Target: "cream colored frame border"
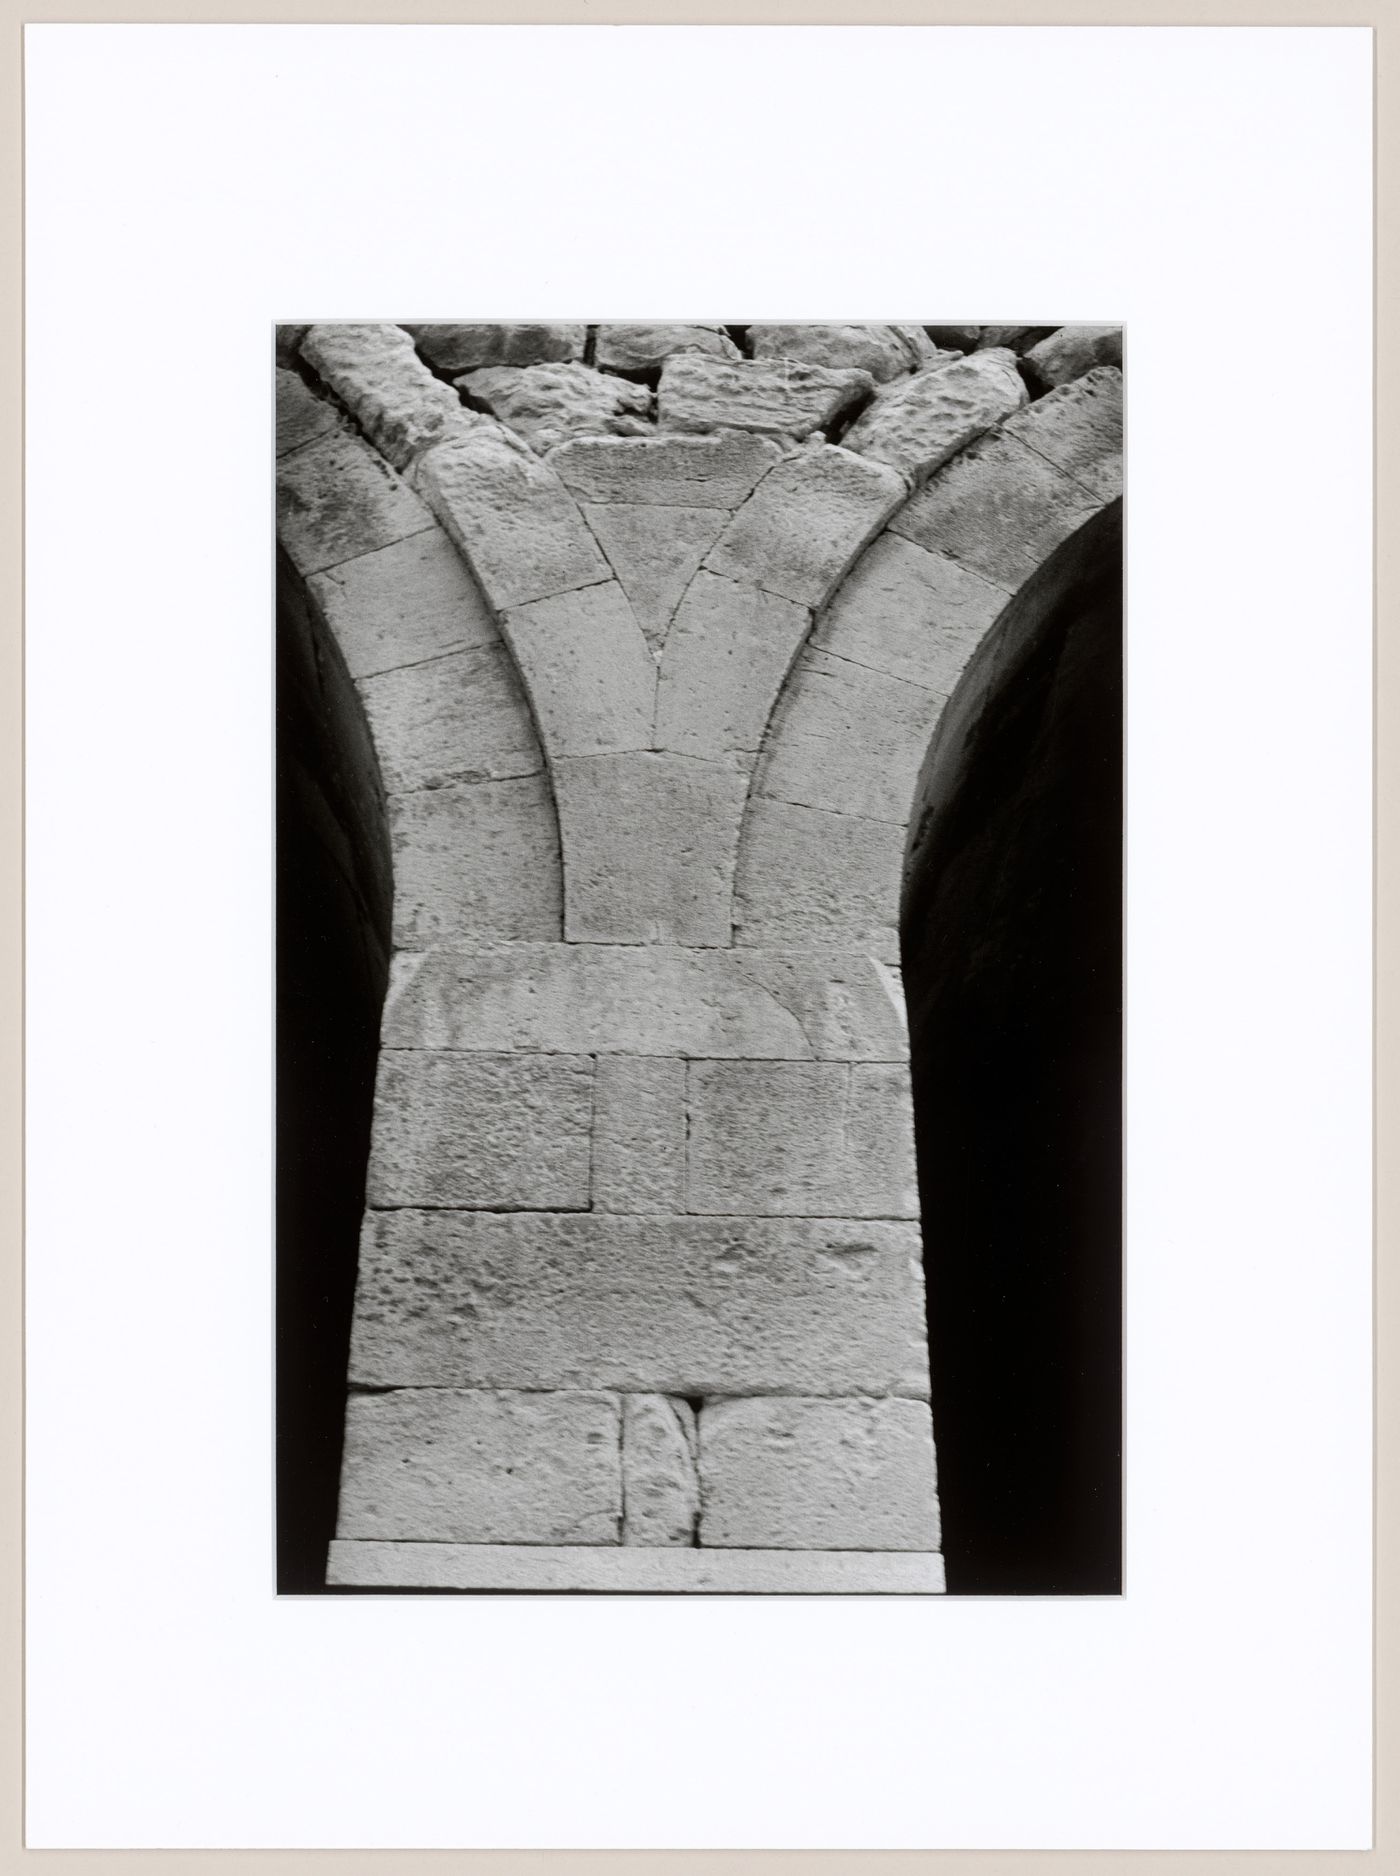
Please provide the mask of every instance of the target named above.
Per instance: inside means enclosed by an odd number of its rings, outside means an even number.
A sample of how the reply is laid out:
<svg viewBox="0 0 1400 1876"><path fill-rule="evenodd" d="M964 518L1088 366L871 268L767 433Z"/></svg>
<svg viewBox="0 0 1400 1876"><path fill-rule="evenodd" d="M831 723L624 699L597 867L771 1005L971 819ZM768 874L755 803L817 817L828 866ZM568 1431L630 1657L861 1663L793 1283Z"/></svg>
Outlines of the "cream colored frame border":
<svg viewBox="0 0 1400 1876"><path fill-rule="evenodd" d="M1031 1876L1288 1871L1288 1876L1378 1876L1400 1871L1400 1149L1387 1158L1387 1121L1400 1100L1400 0L148 0L130 9L93 0L1 0L0 121L7 126L0 155L6 290L0 300L0 420L7 440L0 470L0 1458L3 1459L3 1543L0 1543L0 1872L93 1876L106 1870L184 1876ZM952 1851L26 1851L23 1849L22 1320L22 26L28 22L394 22L942 25L1361 25L1376 28L1377 181L1377 637L1376 637L1376 1848L1373 1852L952 1852Z"/></svg>

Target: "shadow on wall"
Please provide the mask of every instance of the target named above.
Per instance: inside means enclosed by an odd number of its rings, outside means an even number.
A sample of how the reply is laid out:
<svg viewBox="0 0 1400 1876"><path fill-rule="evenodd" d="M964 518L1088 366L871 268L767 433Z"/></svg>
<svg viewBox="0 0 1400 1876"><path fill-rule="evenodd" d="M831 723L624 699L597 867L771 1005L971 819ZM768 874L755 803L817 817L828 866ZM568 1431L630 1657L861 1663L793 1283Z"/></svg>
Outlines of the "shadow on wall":
<svg viewBox="0 0 1400 1876"><path fill-rule="evenodd" d="M949 1592L981 1594L1113 1594L1121 1591L1121 1167L1122 511L1116 504L1060 550L1015 601L963 682L927 761L911 826L902 928L927 1279L934 1419Z"/></svg>

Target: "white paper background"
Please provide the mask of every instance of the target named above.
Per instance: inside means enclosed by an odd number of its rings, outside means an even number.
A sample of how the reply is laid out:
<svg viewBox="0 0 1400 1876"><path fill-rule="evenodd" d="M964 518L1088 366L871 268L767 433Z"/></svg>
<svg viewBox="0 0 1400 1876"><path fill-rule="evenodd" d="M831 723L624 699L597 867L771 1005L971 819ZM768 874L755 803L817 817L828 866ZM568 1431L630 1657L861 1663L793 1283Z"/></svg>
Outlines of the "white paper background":
<svg viewBox="0 0 1400 1876"><path fill-rule="evenodd" d="M1363 1846L1369 1839L1370 34L1359 30L904 30L42 27L28 29L29 1841L32 1845ZM276 318L499 316L1124 320L1129 334L1127 1595L1121 1600L273 1599L271 1564L269 324Z"/></svg>

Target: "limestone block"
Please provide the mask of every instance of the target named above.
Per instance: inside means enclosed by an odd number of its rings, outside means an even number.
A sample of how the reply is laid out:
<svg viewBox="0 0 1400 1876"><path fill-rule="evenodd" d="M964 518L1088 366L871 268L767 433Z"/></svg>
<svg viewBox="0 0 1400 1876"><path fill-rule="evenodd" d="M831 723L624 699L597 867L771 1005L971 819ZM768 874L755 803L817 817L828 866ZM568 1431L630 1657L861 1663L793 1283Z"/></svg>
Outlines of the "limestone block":
<svg viewBox="0 0 1400 1876"><path fill-rule="evenodd" d="M659 420L662 430L697 432L734 428L801 439L832 423L839 415L870 396L875 383L868 372L848 369L836 370L785 361L727 361L684 352L668 359L663 368L659 393Z"/></svg>
<svg viewBox="0 0 1400 1876"><path fill-rule="evenodd" d="M489 367L469 373L455 380L459 389L494 413L539 455L575 435L615 434L625 436L644 434L650 427L651 393L643 386L599 373L577 362L520 367Z"/></svg>
<svg viewBox="0 0 1400 1876"><path fill-rule="evenodd" d="M587 1209L590 1197L590 1146L593 1075L591 1059L557 1055L437 1054L389 1051L380 1057L367 1197L371 1206L447 1205L486 1209L514 1207L556 1211Z"/></svg>
<svg viewBox="0 0 1400 1876"><path fill-rule="evenodd" d="M344 1538L458 1541L467 1543L618 1544L621 1520L620 1406L616 1396L588 1391L561 1393L412 1390L379 1395L351 1394L348 1398L337 1535Z"/></svg>
<svg viewBox="0 0 1400 1876"><path fill-rule="evenodd" d="M618 578L637 622L656 656L660 654L677 606L704 558L729 520L728 508L693 508L639 503L583 505L584 517Z"/></svg>
<svg viewBox="0 0 1400 1876"><path fill-rule="evenodd" d="M500 634L463 559L441 528L435 526L314 577L308 584L337 641L352 677L360 678L441 657L447 653L501 644Z"/></svg>
<svg viewBox="0 0 1400 1876"><path fill-rule="evenodd" d="M1095 512L1098 504L1078 483L1028 446L1015 431L1025 412L1006 427L973 443L934 475L891 521L890 531L962 565L1008 594L1015 592L1061 542Z"/></svg>
<svg viewBox="0 0 1400 1876"><path fill-rule="evenodd" d="M830 368L855 368L867 371L877 383L886 383L915 369L941 362L950 362L962 353L959 349L943 354L920 325L804 324L758 324L749 326L749 342L756 359L787 359Z"/></svg>
<svg viewBox="0 0 1400 1876"><path fill-rule="evenodd" d="M645 749L651 745L656 683L656 667L619 583L610 581L503 611L502 628L523 677L549 758Z"/></svg>
<svg viewBox="0 0 1400 1876"><path fill-rule="evenodd" d="M440 371L451 374L486 366L523 366L582 358L588 329L584 323L540 324L520 323L516 324L416 324L405 328L415 339L419 353Z"/></svg>
<svg viewBox="0 0 1400 1876"><path fill-rule="evenodd" d="M700 1416L701 1546L930 1551L938 1548L940 1538L931 1419L922 1402L890 1399L767 1399L708 1401Z"/></svg>
<svg viewBox="0 0 1400 1876"><path fill-rule="evenodd" d="M756 586L702 570L695 576L679 606L663 652L657 690L655 740L659 748L695 756L719 756L729 752L756 752L775 700L797 652L809 632L811 616L806 607Z"/></svg>
<svg viewBox="0 0 1400 1876"><path fill-rule="evenodd" d="M1027 392L1008 350L977 351L956 363L922 371L886 387L844 436L845 448L894 466L916 483L923 480L965 446L1027 401Z"/></svg>
<svg viewBox="0 0 1400 1876"><path fill-rule="evenodd" d="M424 459L419 478L429 504L469 563L491 607L499 611L607 579L610 570L572 499L552 471L503 426L486 423L468 435L433 451Z"/></svg>
<svg viewBox="0 0 1400 1876"><path fill-rule="evenodd" d="M503 948L399 953L392 963L382 1031L385 1048L502 1052L517 1050L600 1055L596 1099L600 1116L608 1103L605 1085L609 1056L903 1061L909 1052L900 973L858 951L777 952L625 945L517 943ZM595 1152L595 1199L600 1160Z"/></svg>
<svg viewBox="0 0 1400 1876"><path fill-rule="evenodd" d="M727 359L739 359L742 355L722 327L702 324L662 323L658 324L603 324L598 327L594 357L598 368L614 371L645 371L657 367L672 354L683 351L700 352Z"/></svg>
<svg viewBox="0 0 1400 1876"><path fill-rule="evenodd" d="M598 1057L594 1096L592 1204L595 1210L602 1213L671 1215L685 1211L686 1066L678 1057L647 1057L612 1054Z"/></svg>
<svg viewBox="0 0 1400 1876"><path fill-rule="evenodd" d="M818 608L863 548L909 493L900 473L841 448L822 444L794 454L772 469L734 517L705 562L711 571L755 584L804 605Z"/></svg>
<svg viewBox="0 0 1400 1876"><path fill-rule="evenodd" d="M622 755L551 759L564 856L565 937L571 941L631 944L729 945L733 864L747 789L747 775L726 763L658 753L635 752Z"/></svg>
<svg viewBox="0 0 1400 1876"><path fill-rule="evenodd" d="M1026 364L1040 384L1052 388L1071 382L1097 366L1112 366L1121 368L1123 360L1122 330L1121 326L1062 326L1024 353Z"/></svg>
<svg viewBox="0 0 1400 1876"><path fill-rule="evenodd" d="M777 710L755 782L758 795L903 825L907 821L921 767L946 699L905 680L807 646L799 655Z"/></svg>
<svg viewBox="0 0 1400 1876"><path fill-rule="evenodd" d="M499 640L493 645L473 648L362 679L359 685L386 788L399 794L453 783L503 779L540 773L544 759L510 653Z"/></svg>
<svg viewBox="0 0 1400 1876"><path fill-rule="evenodd" d="M556 818L549 780L542 774L512 780L471 783L388 798L394 881L394 945L414 949L449 939L559 939L562 919L562 886Z"/></svg>
<svg viewBox="0 0 1400 1876"><path fill-rule="evenodd" d="M811 647L941 695L950 695L971 656L1007 603L1007 593L986 579L890 530L869 547L817 622ZM900 527L908 510L896 517L894 528ZM950 475L956 464L940 473Z"/></svg>
<svg viewBox="0 0 1400 1876"><path fill-rule="evenodd" d="M295 372L278 367L276 374L276 453L279 457L340 427L341 419L333 406L313 393Z"/></svg>
<svg viewBox="0 0 1400 1876"><path fill-rule="evenodd" d="M907 1069L897 1064L865 1064L859 1071L840 1063L695 1061L688 1070L687 1210L697 1214L769 1216L919 1217Z"/></svg>
<svg viewBox="0 0 1400 1876"><path fill-rule="evenodd" d="M575 438L549 453L549 465L580 501L595 503L648 503L665 507L734 508L745 500L761 477L783 456L784 446L770 438L742 430L701 435L657 434L632 438Z"/></svg>
<svg viewBox="0 0 1400 1876"><path fill-rule="evenodd" d="M1067 473L1103 503L1122 494L1122 372L1110 366L1101 366L1039 399L1008 425L1008 431Z"/></svg>
<svg viewBox="0 0 1400 1876"><path fill-rule="evenodd" d="M349 432L334 432L281 458L277 466L277 535L300 574L306 576L383 547L432 526L432 516L422 502L378 454Z"/></svg>
<svg viewBox="0 0 1400 1876"><path fill-rule="evenodd" d="M956 350L966 353L975 350L983 328L976 325L925 325L923 330L936 347Z"/></svg>
<svg viewBox="0 0 1400 1876"><path fill-rule="evenodd" d="M397 1209L366 1214L362 1231L350 1361L351 1384L528 1388L602 1387L683 1397L764 1392L928 1396L928 1375L920 1236L913 1222L673 1217Z"/></svg>
<svg viewBox="0 0 1400 1876"><path fill-rule="evenodd" d="M896 824L756 796L746 817L736 875L734 916L737 946L847 946L863 949L893 965L899 963L898 920L905 828Z"/></svg>
<svg viewBox="0 0 1400 1876"><path fill-rule="evenodd" d="M623 1508L622 1543L654 1547L694 1545L699 1508L695 1416L688 1403L656 1395L627 1395L623 1396L622 1451Z"/></svg>
<svg viewBox="0 0 1400 1876"><path fill-rule="evenodd" d="M977 350L998 349L1008 349L1018 354L1023 354L1057 329L1052 326L999 326L991 325L980 328Z"/></svg>
<svg viewBox="0 0 1400 1876"><path fill-rule="evenodd" d="M320 324L312 327L302 342L301 353L354 416L367 436L398 470L405 470L423 450L478 425L480 417L464 408L460 399L421 362L407 333L390 324Z"/></svg>

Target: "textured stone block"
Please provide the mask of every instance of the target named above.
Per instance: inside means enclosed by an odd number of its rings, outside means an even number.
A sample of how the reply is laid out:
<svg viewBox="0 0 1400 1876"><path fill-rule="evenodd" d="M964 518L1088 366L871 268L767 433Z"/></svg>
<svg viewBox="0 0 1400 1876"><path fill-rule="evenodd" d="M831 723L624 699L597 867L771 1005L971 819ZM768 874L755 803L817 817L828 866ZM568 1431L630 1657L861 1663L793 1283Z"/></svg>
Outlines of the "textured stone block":
<svg viewBox="0 0 1400 1876"><path fill-rule="evenodd" d="M702 1546L933 1551L940 1541L931 1420L923 1403L890 1399L836 1400L770 1399L707 1401L700 1416L699 1438L702 1503L699 1538Z"/></svg>
<svg viewBox="0 0 1400 1876"><path fill-rule="evenodd" d="M660 654L676 609L703 559L729 521L729 509L664 506L639 502L627 504L585 504L582 512L626 594L633 613L655 655Z"/></svg>
<svg viewBox="0 0 1400 1876"><path fill-rule="evenodd" d="M942 368L922 371L886 387L844 436L845 448L893 466L918 483L968 444L1027 401L1027 392L1009 350L980 351Z"/></svg>
<svg viewBox="0 0 1400 1876"><path fill-rule="evenodd" d="M349 432L334 432L279 459L277 470L277 536L300 573L307 576L410 536L432 526L432 515L414 493L374 451Z"/></svg>
<svg viewBox="0 0 1400 1876"><path fill-rule="evenodd" d="M590 1201L590 1152L593 1069L591 1059L557 1055L491 1055L452 1053L386 1052L379 1064L367 1199L371 1206L457 1205L479 1209L515 1207L557 1211L586 1209Z"/></svg>
<svg viewBox="0 0 1400 1876"><path fill-rule="evenodd" d="M1006 326L988 325L980 328L977 347L980 352L990 349L1008 349L1017 354L1023 354L1057 329L1052 326Z"/></svg>
<svg viewBox="0 0 1400 1876"><path fill-rule="evenodd" d="M715 1218L401 1210L367 1213L362 1232L350 1362L351 1383L370 1386L435 1385L499 1388L601 1387L682 1397L763 1393L928 1396L928 1375L920 1236L913 1222Z"/></svg>
<svg viewBox="0 0 1400 1876"><path fill-rule="evenodd" d="M351 675L358 678L422 662L456 651L501 644L499 632L460 554L441 528L435 525L404 540L346 562L308 583L339 645Z"/></svg>
<svg viewBox="0 0 1400 1876"><path fill-rule="evenodd" d="M313 326L301 343L301 354L353 415L365 433L397 469L404 470L425 449L472 428L481 421L419 359L409 336L400 327L386 324L321 324Z"/></svg>
<svg viewBox="0 0 1400 1876"><path fill-rule="evenodd" d="M731 896L734 859L747 790L747 775L725 763L655 753L551 759L564 857L565 937L571 941L631 944L729 945L731 937Z"/></svg>
<svg viewBox="0 0 1400 1876"><path fill-rule="evenodd" d="M549 780L543 774L505 781L466 784L388 798L394 878L393 928L395 945L414 949L451 939L559 939L562 919L562 886L556 818Z"/></svg>
<svg viewBox="0 0 1400 1876"><path fill-rule="evenodd" d="M486 423L468 436L431 452L424 460L419 479L432 508L467 559L490 604L499 611L607 579L610 570L576 506L556 476L504 427Z"/></svg>
<svg viewBox="0 0 1400 1876"><path fill-rule="evenodd" d="M1122 494L1122 373L1104 365L1036 401L1007 426L1009 432L1066 472L1103 503Z"/></svg>
<svg viewBox="0 0 1400 1876"><path fill-rule="evenodd" d="M746 499L758 481L783 456L784 446L770 438L738 430L709 435L653 435L642 438L577 438L549 453L549 464L580 501L595 503L647 503L663 506L734 508Z"/></svg>
<svg viewBox="0 0 1400 1876"><path fill-rule="evenodd" d="M594 1102L592 1205L602 1213L672 1215L685 1211L686 1065L680 1058L601 1055L597 1061Z"/></svg>
<svg viewBox="0 0 1400 1876"><path fill-rule="evenodd" d="M875 383L868 372L825 368L784 361L726 361L689 353L672 356L663 367L658 404L659 422L663 430L700 432L729 427L801 439L832 423L841 414L870 395Z"/></svg>
<svg viewBox="0 0 1400 1876"><path fill-rule="evenodd" d="M456 380L457 388L490 410L540 454L576 435L615 434L625 436L644 434L650 427L652 395L645 387L600 373L576 362L519 367L490 367L468 373Z"/></svg>
<svg viewBox="0 0 1400 1876"><path fill-rule="evenodd" d="M618 1544L621 1520L620 1403L614 1395L586 1391L558 1394L412 1390L378 1395L351 1394L348 1400L338 1522L339 1538L479 1543Z"/></svg>
<svg viewBox="0 0 1400 1876"><path fill-rule="evenodd" d="M870 546L817 622L811 647L945 696L951 694L968 661L1007 603L1007 594L988 580L892 532L886 532Z"/></svg>
<svg viewBox="0 0 1400 1876"><path fill-rule="evenodd" d="M651 654L618 582L609 581L504 611L501 625L525 681L549 758L647 749L651 743L657 673Z"/></svg>
<svg viewBox="0 0 1400 1876"><path fill-rule="evenodd" d="M675 352L692 351L729 359L739 359L742 353L720 326L699 324L661 323L657 324L603 324L598 327L594 357L598 368L616 371L643 371L655 368Z"/></svg>
<svg viewBox="0 0 1400 1876"><path fill-rule="evenodd" d="M738 946L858 947L891 964L899 963L898 919L905 832L903 825L756 797L746 817L737 870L734 905L735 941Z"/></svg>
<svg viewBox="0 0 1400 1876"><path fill-rule="evenodd" d="M481 646L361 679L359 685L386 788L402 793L460 782L504 779L540 773L544 764L531 716L508 649L499 640L493 645Z"/></svg>
<svg viewBox="0 0 1400 1876"><path fill-rule="evenodd" d="M294 371L278 368L276 372L276 452L279 457L340 427L341 419L334 406L314 394Z"/></svg>
<svg viewBox="0 0 1400 1876"><path fill-rule="evenodd" d="M699 1507L695 1416L689 1404L659 1395L624 1395L623 1400L622 1469L624 1510L622 1540L625 1545L658 1547L694 1545Z"/></svg>
<svg viewBox="0 0 1400 1876"><path fill-rule="evenodd" d="M861 1071L836 1063L696 1061L688 1069L687 1209L694 1214L918 1218L909 1079L902 1065L862 1065Z"/></svg>
<svg viewBox="0 0 1400 1876"><path fill-rule="evenodd" d="M748 339L755 359L787 359L830 368L855 368L867 371L877 383L884 383L922 367L961 356L961 349L943 356L920 325L800 324L758 324L749 326Z"/></svg>
<svg viewBox="0 0 1400 1876"><path fill-rule="evenodd" d="M668 1548L416 1543L334 1540L330 1547L327 1582L343 1587L540 1592L694 1594L936 1594L945 1591L944 1561L939 1553Z"/></svg>
<svg viewBox="0 0 1400 1876"><path fill-rule="evenodd" d="M923 329L936 347L956 350L965 353L976 349L983 328L976 325L925 325Z"/></svg>
<svg viewBox="0 0 1400 1876"><path fill-rule="evenodd" d="M275 355L277 364L284 367L294 367L298 359L301 340L310 329L308 325L280 324L275 329Z"/></svg>
<svg viewBox="0 0 1400 1876"><path fill-rule="evenodd" d="M705 562L711 571L753 583L806 606L819 607L861 550L909 493L903 478L895 471L833 446L819 445L794 454L773 468L738 512Z"/></svg>
<svg viewBox="0 0 1400 1876"><path fill-rule="evenodd" d="M439 370L450 374L488 366L523 366L582 358L588 329L584 323L415 324L404 329L414 336L420 354Z"/></svg>
<svg viewBox="0 0 1400 1876"><path fill-rule="evenodd" d="M1065 326L1059 328L1026 352L1025 361L1039 383L1052 388L1071 382L1097 366L1112 366L1121 368L1123 360L1122 331L1121 326Z"/></svg>
<svg viewBox="0 0 1400 1876"><path fill-rule="evenodd" d="M758 750L778 692L811 625L808 608L750 583L703 571L696 575L679 606L663 652L657 693L655 739L658 747L681 754L708 757Z"/></svg>

